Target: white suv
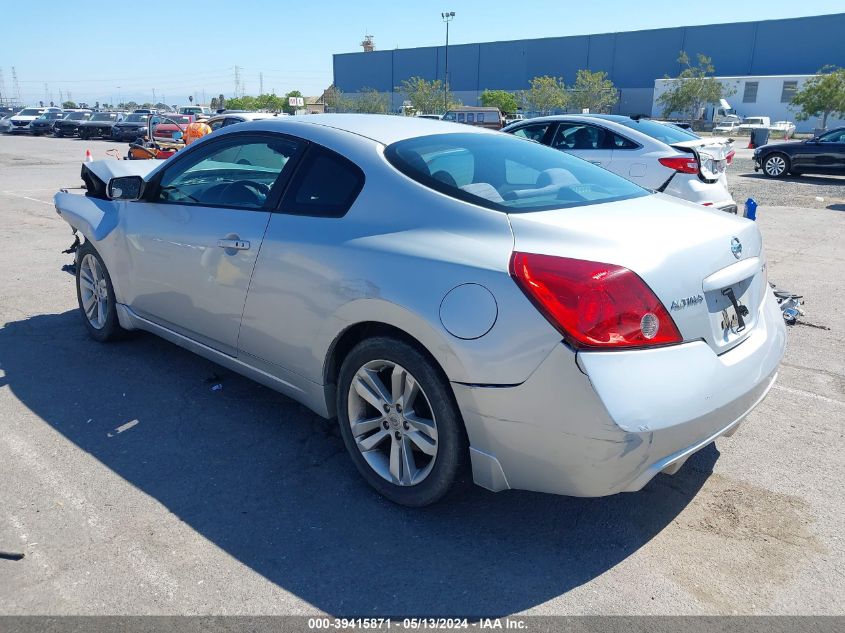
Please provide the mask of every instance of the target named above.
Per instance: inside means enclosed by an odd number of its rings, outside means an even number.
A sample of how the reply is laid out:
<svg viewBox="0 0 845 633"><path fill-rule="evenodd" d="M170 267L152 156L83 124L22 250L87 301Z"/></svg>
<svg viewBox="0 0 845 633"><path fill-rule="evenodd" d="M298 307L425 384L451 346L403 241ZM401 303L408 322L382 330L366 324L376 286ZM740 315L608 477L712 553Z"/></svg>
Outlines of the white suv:
<svg viewBox="0 0 845 633"><path fill-rule="evenodd" d="M727 188L726 168L733 160L732 140L718 137L704 139L677 126L646 119L638 119L616 115L561 115L526 120L508 126L502 131L537 141L601 166L645 188L736 214L738 208Z"/></svg>
<svg viewBox="0 0 845 633"><path fill-rule="evenodd" d="M62 108L52 107L28 107L19 112L10 119L10 126L7 133L29 133L31 129L29 125L43 114L49 112L62 112Z"/></svg>

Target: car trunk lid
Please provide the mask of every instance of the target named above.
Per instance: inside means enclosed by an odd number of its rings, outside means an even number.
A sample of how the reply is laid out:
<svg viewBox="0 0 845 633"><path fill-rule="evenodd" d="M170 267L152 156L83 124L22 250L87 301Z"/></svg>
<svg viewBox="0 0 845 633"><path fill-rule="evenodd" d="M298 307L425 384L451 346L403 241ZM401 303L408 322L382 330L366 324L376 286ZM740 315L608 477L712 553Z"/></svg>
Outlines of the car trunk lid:
<svg viewBox="0 0 845 633"><path fill-rule="evenodd" d="M672 147L681 151L693 153L697 157L699 164L699 175L707 181L714 181L722 177L726 170L728 162L728 156L732 149L733 141L727 138L715 137L706 139L703 138L673 143Z"/></svg>
<svg viewBox="0 0 845 633"><path fill-rule="evenodd" d="M759 230L753 222L659 194L618 202L555 210L510 215L515 251L579 259L623 266L638 274L661 301L673 319L685 341L704 340L717 354L726 351L744 340L757 324L759 309L767 289L764 258Z"/></svg>

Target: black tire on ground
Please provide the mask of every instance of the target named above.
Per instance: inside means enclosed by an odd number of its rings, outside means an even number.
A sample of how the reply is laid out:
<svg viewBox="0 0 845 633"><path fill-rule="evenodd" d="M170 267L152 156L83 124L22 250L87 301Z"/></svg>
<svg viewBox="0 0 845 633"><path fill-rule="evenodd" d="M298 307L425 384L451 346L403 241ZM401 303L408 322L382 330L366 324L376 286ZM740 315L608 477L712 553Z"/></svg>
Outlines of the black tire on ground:
<svg viewBox="0 0 845 633"><path fill-rule="evenodd" d="M106 342L116 340L124 336L126 332L120 325L117 315L115 295L111 279L107 269L100 255L92 245L86 241L78 248L76 260L76 285L78 304L81 318L91 338L100 342ZM83 282L81 278L85 275L83 271L83 261L87 255L96 259L103 279L107 296L105 318L101 327L95 327L88 318L83 303Z"/></svg>
<svg viewBox="0 0 845 633"><path fill-rule="evenodd" d="M774 152L766 156L762 162L762 170L765 175L772 178L781 178L787 175L790 170L790 158L784 154L778 152Z"/></svg>
<svg viewBox="0 0 845 633"><path fill-rule="evenodd" d="M348 353L340 368L336 403L341 434L345 445L358 471L377 492L395 503L411 507L421 507L435 503L450 491L468 460L468 446L462 419L451 388L447 380L429 358L411 345L399 339L388 337L374 337L361 342ZM385 361L399 365L413 377L426 397L435 421L437 430L437 451L433 465L425 478L417 484L401 485L390 482L375 471L360 452L352 431L349 414L349 394L356 372L372 361ZM386 441L394 442L389 436Z"/></svg>

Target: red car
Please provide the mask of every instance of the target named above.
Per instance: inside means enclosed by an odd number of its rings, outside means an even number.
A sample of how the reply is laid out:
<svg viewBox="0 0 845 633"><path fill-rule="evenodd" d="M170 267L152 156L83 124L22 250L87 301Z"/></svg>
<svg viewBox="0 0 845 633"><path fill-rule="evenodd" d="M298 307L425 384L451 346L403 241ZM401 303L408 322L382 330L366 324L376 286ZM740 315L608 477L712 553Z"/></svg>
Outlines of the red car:
<svg viewBox="0 0 845 633"><path fill-rule="evenodd" d="M178 139L184 134L185 128L196 120L195 115L177 114L158 114L163 121L155 127L153 131L153 136L156 141L173 141L176 134Z"/></svg>

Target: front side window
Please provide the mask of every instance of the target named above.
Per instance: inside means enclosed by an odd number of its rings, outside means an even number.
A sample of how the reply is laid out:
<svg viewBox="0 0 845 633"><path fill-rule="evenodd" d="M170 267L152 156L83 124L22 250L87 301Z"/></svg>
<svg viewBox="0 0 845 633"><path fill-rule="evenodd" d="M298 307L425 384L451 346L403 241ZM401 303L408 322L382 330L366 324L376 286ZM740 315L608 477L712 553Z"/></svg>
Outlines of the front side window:
<svg viewBox="0 0 845 633"><path fill-rule="evenodd" d="M385 151L386 158L396 168L421 184L457 199L488 208L511 213L555 209L621 200L648 195L646 190L606 170L562 152L509 135L457 133L433 135L403 140L388 146Z"/></svg>
<svg viewBox="0 0 845 633"><path fill-rule="evenodd" d="M840 130L836 130L826 133L819 137L819 142L845 142L845 128Z"/></svg>
<svg viewBox="0 0 845 633"><path fill-rule="evenodd" d="M269 139L251 136L228 138L224 141L200 148L190 157L178 162L164 173L157 191L156 201L231 207L246 209L263 209L272 188L282 175L287 176L286 165L302 149L302 144L283 137Z"/></svg>

